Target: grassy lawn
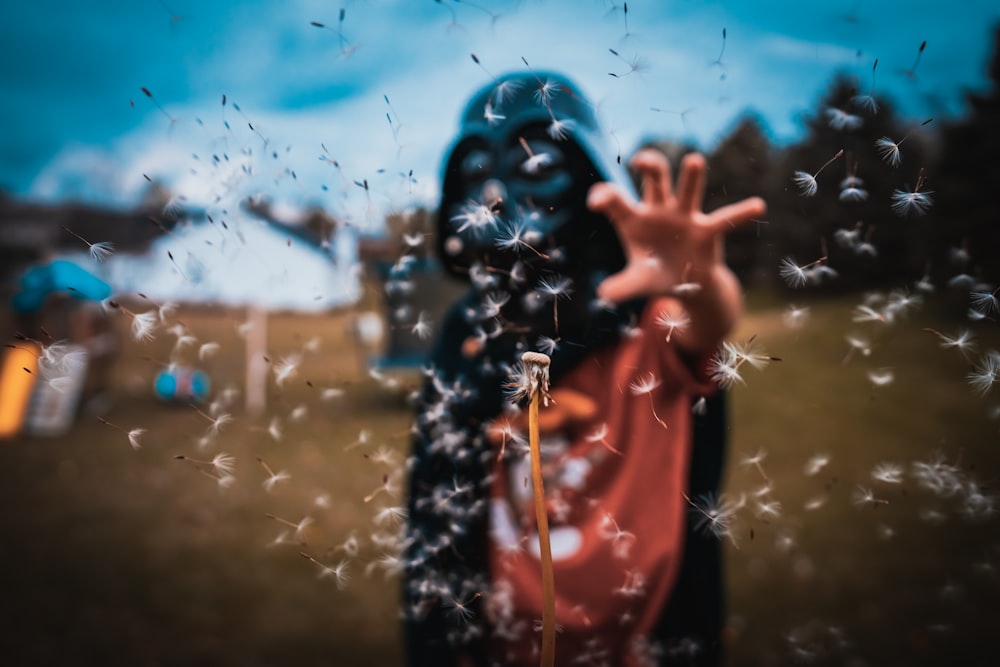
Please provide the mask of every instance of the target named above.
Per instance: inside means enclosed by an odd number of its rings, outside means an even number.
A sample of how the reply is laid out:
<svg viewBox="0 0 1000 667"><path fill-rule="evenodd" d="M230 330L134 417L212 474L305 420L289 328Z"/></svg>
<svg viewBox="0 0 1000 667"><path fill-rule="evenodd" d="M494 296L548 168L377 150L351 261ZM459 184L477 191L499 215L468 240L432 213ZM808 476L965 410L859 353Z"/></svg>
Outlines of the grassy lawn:
<svg viewBox="0 0 1000 667"><path fill-rule="evenodd" d="M281 388L270 382L267 414L254 420L243 413L241 393L232 409L233 419L212 442L203 442L211 421L190 407L161 405L149 391L155 374L171 354L174 337L162 332L149 344L126 343L117 371L115 403L105 419L122 429L145 428L141 449L133 450L123 432L85 416L68 437L0 442L2 633L0 652L5 664L252 665L399 665L396 581L371 564L383 555L370 534L393 529L374 522L379 511L398 502L392 485L407 448L410 417L403 390L367 376L362 353L348 335L350 313L329 316L272 315L267 353L273 364L298 353L303 363ZM811 317L800 330L784 326L779 307L754 307L733 339L753 336L781 361L744 373L746 385L735 388L727 498L745 498L727 555L730 665L839 664L893 665L994 664L975 656L996 654L1000 624L1000 541L996 517L966 516L971 482L987 495L995 493L1000 462L999 423L989 419L990 399L978 396L965 380L972 364L922 328L953 333L968 325L945 317L943 307L932 302L890 324L851 322L858 297L811 303ZM186 310L176 315L201 342L218 341L222 348L207 364L217 388L243 385L242 311ZM932 493L917 482L914 465L937 456L949 463L964 486L949 495ZM177 457L209 461L221 451L235 456L234 483L222 489L207 467ZM902 483L879 482L870 475L879 463L902 465ZM973 326L981 349L1000 348L995 324ZM346 583L326 575L302 553L331 566L346 560ZM850 332L871 340L871 352L846 358ZM867 373L891 368L894 381L874 387ZM776 515L757 517L758 502L780 502ZM859 505L852 500L859 484L871 490L875 499ZM818 454L830 459L816 474L806 474L806 465ZM264 488L269 475L284 471L289 477ZM759 468L742 459L764 452ZM282 437L267 432L275 417ZM290 526L310 517L300 531Z"/></svg>

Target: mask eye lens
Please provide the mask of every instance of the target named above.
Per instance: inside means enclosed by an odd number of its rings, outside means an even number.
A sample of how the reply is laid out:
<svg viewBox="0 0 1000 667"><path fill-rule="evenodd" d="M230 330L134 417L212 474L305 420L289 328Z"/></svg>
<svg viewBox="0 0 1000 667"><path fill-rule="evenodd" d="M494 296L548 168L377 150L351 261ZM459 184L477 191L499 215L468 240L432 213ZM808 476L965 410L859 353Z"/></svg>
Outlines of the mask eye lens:
<svg viewBox="0 0 1000 667"><path fill-rule="evenodd" d="M483 181L491 175L493 170L493 160L488 152L481 150L471 150L461 161L460 166L461 176L464 181L471 183Z"/></svg>

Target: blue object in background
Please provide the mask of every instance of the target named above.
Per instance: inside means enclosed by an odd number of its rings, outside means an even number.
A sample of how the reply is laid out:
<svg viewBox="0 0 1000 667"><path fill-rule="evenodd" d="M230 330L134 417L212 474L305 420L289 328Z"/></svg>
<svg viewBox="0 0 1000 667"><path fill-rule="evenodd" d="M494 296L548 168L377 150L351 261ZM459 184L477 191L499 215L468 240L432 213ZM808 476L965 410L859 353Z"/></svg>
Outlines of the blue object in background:
<svg viewBox="0 0 1000 667"><path fill-rule="evenodd" d="M112 290L109 284L72 262L65 260L55 260L47 264L32 267L23 274L20 281L21 290L12 298L12 307L17 312L26 313L40 310L49 296L55 293L64 293L74 298L86 300L103 301L111 296Z"/></svg>
<svg viewBox="0 0 1000 667"><path fill-rule="evenodd" d="M167 369L158 374L154 382L154 390L158 398L165 401L178 402L203 401L208 397L211 384L208 375L202 371L193 369L175 366Z"/></svg>

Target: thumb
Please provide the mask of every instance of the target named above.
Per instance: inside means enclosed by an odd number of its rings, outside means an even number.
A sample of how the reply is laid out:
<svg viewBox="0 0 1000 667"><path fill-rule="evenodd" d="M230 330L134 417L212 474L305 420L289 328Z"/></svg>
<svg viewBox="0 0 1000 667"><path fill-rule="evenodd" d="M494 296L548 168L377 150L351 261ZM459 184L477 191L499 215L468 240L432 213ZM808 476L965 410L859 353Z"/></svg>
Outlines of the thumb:
<svg viewBox="0 0 1000 667"><path fill-rule="evenodd" d="M632 214L634 206L630 196L623 191L619 186L605 182L594 184L590 189L587 198L587 206L593 211L603 214L610 219L613 223L618 224Z"/></svg>
<svg viewBox="0 0 1000 667"><path fill-rule="evenodd" d="M597 294L599 299L615 303L620 303L638 297L647 296L649 280L647 271L637 264L630 264L623 270L608 277L598 285Z"/></svg>

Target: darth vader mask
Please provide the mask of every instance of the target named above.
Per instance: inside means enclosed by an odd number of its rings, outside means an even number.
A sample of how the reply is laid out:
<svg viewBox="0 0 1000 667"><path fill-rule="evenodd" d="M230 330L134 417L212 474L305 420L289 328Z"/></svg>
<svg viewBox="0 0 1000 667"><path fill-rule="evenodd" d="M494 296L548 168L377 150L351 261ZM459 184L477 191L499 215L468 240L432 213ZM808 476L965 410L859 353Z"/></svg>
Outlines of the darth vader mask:
<svg viewBox="0 0 1000 667"><path fill-rule="evenodd" d="M594 305L597 283L624 266L623 251L614 230L606 218L587 209L586 198L590 186L601 181L617 181L630 188L623 169L606 153L593 109L573 84L560 75L528 73L507 76L475 93L463 114L461 131L446 160L438 224L438 255L449 273L468 278L482 296L481 319L498 318L515 328L528 328L537 333L559 329L558 321L584 325Z"/></svg>

